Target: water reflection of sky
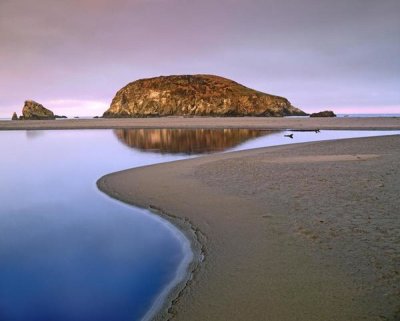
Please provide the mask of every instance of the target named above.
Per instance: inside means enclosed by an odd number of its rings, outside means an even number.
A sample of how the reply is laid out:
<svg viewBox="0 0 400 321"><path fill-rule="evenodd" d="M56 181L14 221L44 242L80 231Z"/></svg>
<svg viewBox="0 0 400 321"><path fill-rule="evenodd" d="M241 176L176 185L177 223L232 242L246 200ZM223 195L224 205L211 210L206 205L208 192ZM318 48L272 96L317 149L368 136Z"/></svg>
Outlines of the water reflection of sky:
<svg viewBox="0 0 400 321"><path fill-rule="evenodd" d="M157 217L108 198L97 190L96 180L106 173L132 167L178 159L183 157L157 154L145 154L128 150L117 141L111 131L84 131L0 132L0 147L2 151L0 176L0 320L87 320L138 320L150 306L155 297L175 276L178 267L185 254L182 242L182 236Z"/></svg>
<svg viewBox="0 0 400 321"><path fill-rule="evenodd" d="M138 130L126 130L119 135L110 130L78 130L74 131L16 131L0 132L1 163L0 176L0 320L55 320L59 321L82 320L139 320L163 287L175 277L178 266L186 252L183 248L182 237L176 230L166 226L164 221L144 211L117 202L100 193L95 184L98 178L107 173L129 168L186 158L192 155L217 151L229 151L317 140L393 134L400 134L400 131L345 131L293 132L293 139L284 136L287 132L257 132L250 130L194 131L154 130L146 132Z"/></svg>
<svg viewBox="0 0 400 321"><path fill-rule="evenodd" d="M226 151L232 151L249 149L263 147L274 146L297 143L301 143L315 141L322 141L338 139L342 139L360 137L369 137L391 135L399 135L400 131L379 131L377 130L371 131L336 130L322 130L317 133L313 131L289 131L273 132L268 135L262 136L256 139L247 141ZM289 134L293 134L293 139L284 136Z"/></svg>

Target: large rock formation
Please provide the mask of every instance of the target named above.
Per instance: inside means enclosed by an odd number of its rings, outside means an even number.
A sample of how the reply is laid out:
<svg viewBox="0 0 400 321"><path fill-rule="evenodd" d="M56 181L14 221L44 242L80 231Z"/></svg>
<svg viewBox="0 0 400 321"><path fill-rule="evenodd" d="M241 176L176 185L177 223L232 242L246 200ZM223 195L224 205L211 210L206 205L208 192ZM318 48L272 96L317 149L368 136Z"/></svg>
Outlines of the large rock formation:
<svg viewBox="0 0 400 321"><path fill-rule="evenodd" d="M184 75L180 76L165 76L154 78L138 80L127 85L118 91L111 104L110 108L104 113L103 117L138 117L177 116L273 116L306 115L303 111L292 106L290 102L285 98L271 95L248 88L228 79L211 75Z"/></svg>
<svg viewBox="0 0 400 321"><path fill-rule="evenodd" d="M309 116L312 117L336 117L335 113L333 111L327 110L326 111L316 112L318 113L313 113Z"/></svg>
<svg viewBox="0 0 400 321"><path fill-rule="evenodd" d="M22 119L29 120L50 120L55 119L54 113L40 104L34 101L28 100L27 102L26 100L22 111Z"/></svg>

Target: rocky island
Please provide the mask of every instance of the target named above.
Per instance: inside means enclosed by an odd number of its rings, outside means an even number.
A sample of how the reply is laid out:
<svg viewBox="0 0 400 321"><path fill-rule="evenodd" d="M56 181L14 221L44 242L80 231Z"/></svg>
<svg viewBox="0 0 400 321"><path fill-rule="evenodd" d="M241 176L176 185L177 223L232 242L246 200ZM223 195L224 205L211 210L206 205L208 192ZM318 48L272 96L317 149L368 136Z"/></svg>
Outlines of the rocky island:
<svg viewBox="0 0 400 321"><path fill-rule="evenodd" d="M336 117L336 115L333 111L329 110L324 110L326 111L316 112L318 113L313 113L309 116L312 117Z"/></svg>
<svg viewBox="0 0 400 321"><path fill-rule="evenodd" d="M22 112L22 116L20 116L20 119L27 120L51 120L55 119L55 116L53 112L42 105L36 102L31 100L27 100L26 102L25 100L24 106Z"/></svg>
<svg viewBox="0 0 400 321"><path fill-rule="evenodd" d="M141 79L130 83L117 92L108 110L104 113L103 117L108 118L149 117L170 116L304 116L308 114L295 107L285 98L268 94L251 89L225 78L212 75L180 75L176 76L164 76L146 79Z"/></svg>

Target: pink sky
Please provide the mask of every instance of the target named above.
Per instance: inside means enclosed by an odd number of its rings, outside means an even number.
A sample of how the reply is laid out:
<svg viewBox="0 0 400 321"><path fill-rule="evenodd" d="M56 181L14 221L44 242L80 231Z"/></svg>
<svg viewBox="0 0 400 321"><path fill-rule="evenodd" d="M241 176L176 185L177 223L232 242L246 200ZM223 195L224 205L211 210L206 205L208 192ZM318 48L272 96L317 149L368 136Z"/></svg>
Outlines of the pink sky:
<svg viewBox="0 0 400 321"><path fill-rule="evenodd" d="M0 117L10 117L13 111L20 113L25 99L32 99L38 101L58 114L70 116L101 115L109 105L117 90L133 80L162 75L203 73L220 75L255 89L288 98L292 104L308 112L331 109L338 113L400 113L400 0L373 0L222 0L218 1L158 0L84 0L57 1L49 0L1 0L0 8Z"/></svg>

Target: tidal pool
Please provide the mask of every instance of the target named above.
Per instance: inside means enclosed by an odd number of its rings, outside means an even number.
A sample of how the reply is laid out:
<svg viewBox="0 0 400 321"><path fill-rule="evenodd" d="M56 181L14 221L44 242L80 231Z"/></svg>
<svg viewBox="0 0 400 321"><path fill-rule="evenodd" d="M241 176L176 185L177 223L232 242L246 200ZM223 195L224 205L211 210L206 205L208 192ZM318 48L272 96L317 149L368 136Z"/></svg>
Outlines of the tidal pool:
<svg viewBox="0 0 400 321"><path fill-rule="evenodd" d="M123 204L110 198L98 191L96 181L105 174L124 169L186 158L205 153L229 151L307 141L340 138L396 134L400 132L354 131L293 132L293 139L284 136L287 132L275 132L246 130L135 130L3 131L0 135L0 321L62 321L141 320L162 292L185 275L192 254L188 241L178 230L169 223L145 210Z"/></svg>

